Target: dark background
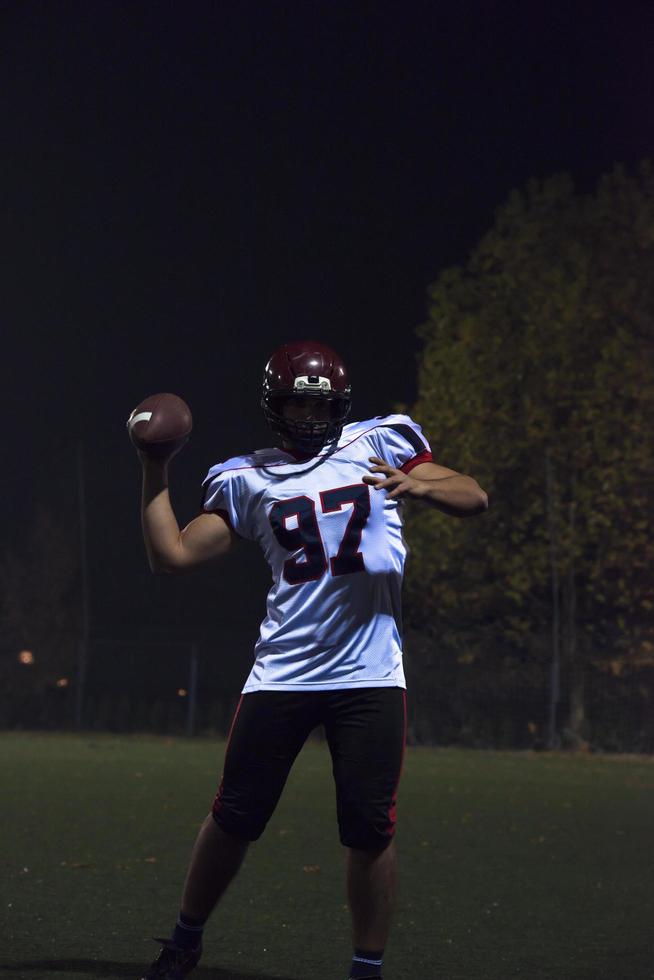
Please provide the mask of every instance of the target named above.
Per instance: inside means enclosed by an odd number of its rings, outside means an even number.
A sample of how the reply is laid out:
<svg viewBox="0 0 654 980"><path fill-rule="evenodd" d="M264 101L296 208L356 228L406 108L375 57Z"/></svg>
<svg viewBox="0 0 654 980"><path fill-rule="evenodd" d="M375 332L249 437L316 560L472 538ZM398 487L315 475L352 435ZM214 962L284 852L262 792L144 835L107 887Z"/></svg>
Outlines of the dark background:
<svg viewBox="0 0 654 980"><path fill-rule="evenodd" d="M654 148L654 10L651 3L508 3L270 2L249 3L57 2L4 4L0 18L2 281L0 387L3 421L0 480L6 521L0 539L3 547L21 547L40 499L62 510L76 536L76 446L83 440L88 511L92 634L131 637L154 626L188 633L230 623L245 636L241 672L246 677L270 574L261 557L246 544L229 569L198 573L185 580L154 579L146 565L139 524L139 467L124 430L128 413L149 393L172 390L188 400L195 417L194 436L172 469L172 495L181 525L198 512L200 483L211 463L271 442L258 408L262 367L274 348L288 339L318 338L339 350L350 367L356 419L384 413L415 398L418 345L414 332L427 310L427 287L446 266L463 262L511 188L564 169L586 190L618 160L631 167ZM457 447L433 443L436 460L457 468Z"/></svg>

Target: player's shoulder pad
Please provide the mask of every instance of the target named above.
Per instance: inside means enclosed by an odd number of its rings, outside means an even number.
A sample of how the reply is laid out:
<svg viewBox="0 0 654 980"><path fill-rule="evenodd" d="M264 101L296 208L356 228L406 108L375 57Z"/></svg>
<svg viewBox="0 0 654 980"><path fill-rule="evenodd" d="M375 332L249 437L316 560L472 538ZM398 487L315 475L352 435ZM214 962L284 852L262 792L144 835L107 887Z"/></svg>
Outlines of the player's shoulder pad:
<svg viewBox="0 0 654 980"><path fill-rule="evenodd" d="M413 427L418 427L411 417L405 414L390 414L386 416L379 416L374 419L374 422L379 426L389 426L405 424L409 425Z"/></svg>
<svg viewBox="0 0 654 980"><path fill-rule="evenodd" d="M400 413L377 417L373 420L376 426L382 430L389 430L396 435L401 437L405 442L409 444L417 455L422 453L429 449L428 445L425 438L422 434L422 427L417 423L408 415Z"/></svg>
<svg viewBox="0 0 654 980"><path fill-rule="evenodd" d="M359 422L351 423L343 427L343 434L351 438L359 435L366 431L377 428L392 428L401 431L402 425L416 431L421 431L421 427L407 415L403 414L392 414L385 416L379 416Z"/></svg>
<svg viewBox="0 0 654 980"><path fill-rule="evenodd" d="M274 448L257 450L247 454L232 457L223 462L215 464L210 468L202 484L207 484L216 477L228 478L243 472L267 465L284 459L280 451Z"/></svg>
<svg viewBox="0 0 654 980"><path fill-rule="evenodd" d="M342 432L341 441L348 442L357 437L374 428L379 424L378 419L369 419L361 421L349 423L344 426Z"/></svg>

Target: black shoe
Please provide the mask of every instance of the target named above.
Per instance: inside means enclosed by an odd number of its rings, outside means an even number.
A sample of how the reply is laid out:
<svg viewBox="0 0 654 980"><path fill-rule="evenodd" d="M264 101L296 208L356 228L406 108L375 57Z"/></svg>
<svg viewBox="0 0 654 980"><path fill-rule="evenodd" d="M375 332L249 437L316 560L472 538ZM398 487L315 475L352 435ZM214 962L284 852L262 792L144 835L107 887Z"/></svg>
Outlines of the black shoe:
<svg viewBox="0 0 654 980"><path fill-rule="evenodd" d="M155 938L155 941L162 944L162 948L150 967L140 980L180 980L193 970L199 961L202 953L202 943L194 950L183 949L178 946L170 939L161 939Z"/></svg>

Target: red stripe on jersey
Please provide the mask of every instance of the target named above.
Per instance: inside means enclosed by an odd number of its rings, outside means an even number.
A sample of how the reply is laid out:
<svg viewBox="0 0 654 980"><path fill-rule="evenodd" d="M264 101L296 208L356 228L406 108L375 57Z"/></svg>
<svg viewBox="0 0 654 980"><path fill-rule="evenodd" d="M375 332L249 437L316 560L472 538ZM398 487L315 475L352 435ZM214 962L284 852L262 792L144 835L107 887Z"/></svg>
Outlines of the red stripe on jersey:
<svg viewBox="0 0 654 980"><path fill-rule="evenodd" d="M407 739L408 716L407 709L407 691L403 688L403 711L404 715L403 730L403 742L400 768L392 795L390 805L387 814L388 822L386 830L388 835L394 835L397 821L397 793L403 769L405 758Z"/></svg>
<svg viewBox="0 0 654 980"><path fill-rule="evenodd" d="M416 466L422 463L433 462L432 453L428 450L408 460L401 468L400 466L401 471L407 474Z"/></svg>

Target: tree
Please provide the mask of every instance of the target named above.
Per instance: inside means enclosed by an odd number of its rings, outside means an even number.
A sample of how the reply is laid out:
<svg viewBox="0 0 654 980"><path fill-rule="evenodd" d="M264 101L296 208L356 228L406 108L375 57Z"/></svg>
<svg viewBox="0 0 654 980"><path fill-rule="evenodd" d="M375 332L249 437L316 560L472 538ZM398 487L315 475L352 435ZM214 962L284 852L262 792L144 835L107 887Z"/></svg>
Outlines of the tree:
<svg viewBox="0 0 654 980"><path fill-rule="evenodd" d="M654 170L646 161L632 177L620 167L600 179L595 195L577 195L568 175L530 181L525 191L514 191L464 267L445 270L430 289L429 319L418 331L424 342L419 372L419 394L413 413L430 435L436 460L475 476L489 493L491 507L481 520L456 522L435 512L420 515L420 528L409 514L407 532L413 555L407 578L408 620L419 627L435 623L445 648L460 661L479 664L489 683L507 685L518 674L544 672L549 655L548 629L551 622L551 539L554 534L561 607L562 660L568 707L568 728L583 735L586 678L591 667L616 673L654 665L653 585L649 573L654 552L648 530L648 499L654 463L651 430L654 409ZM546 458L552 467L551 522L547 521Z"/></svg>

